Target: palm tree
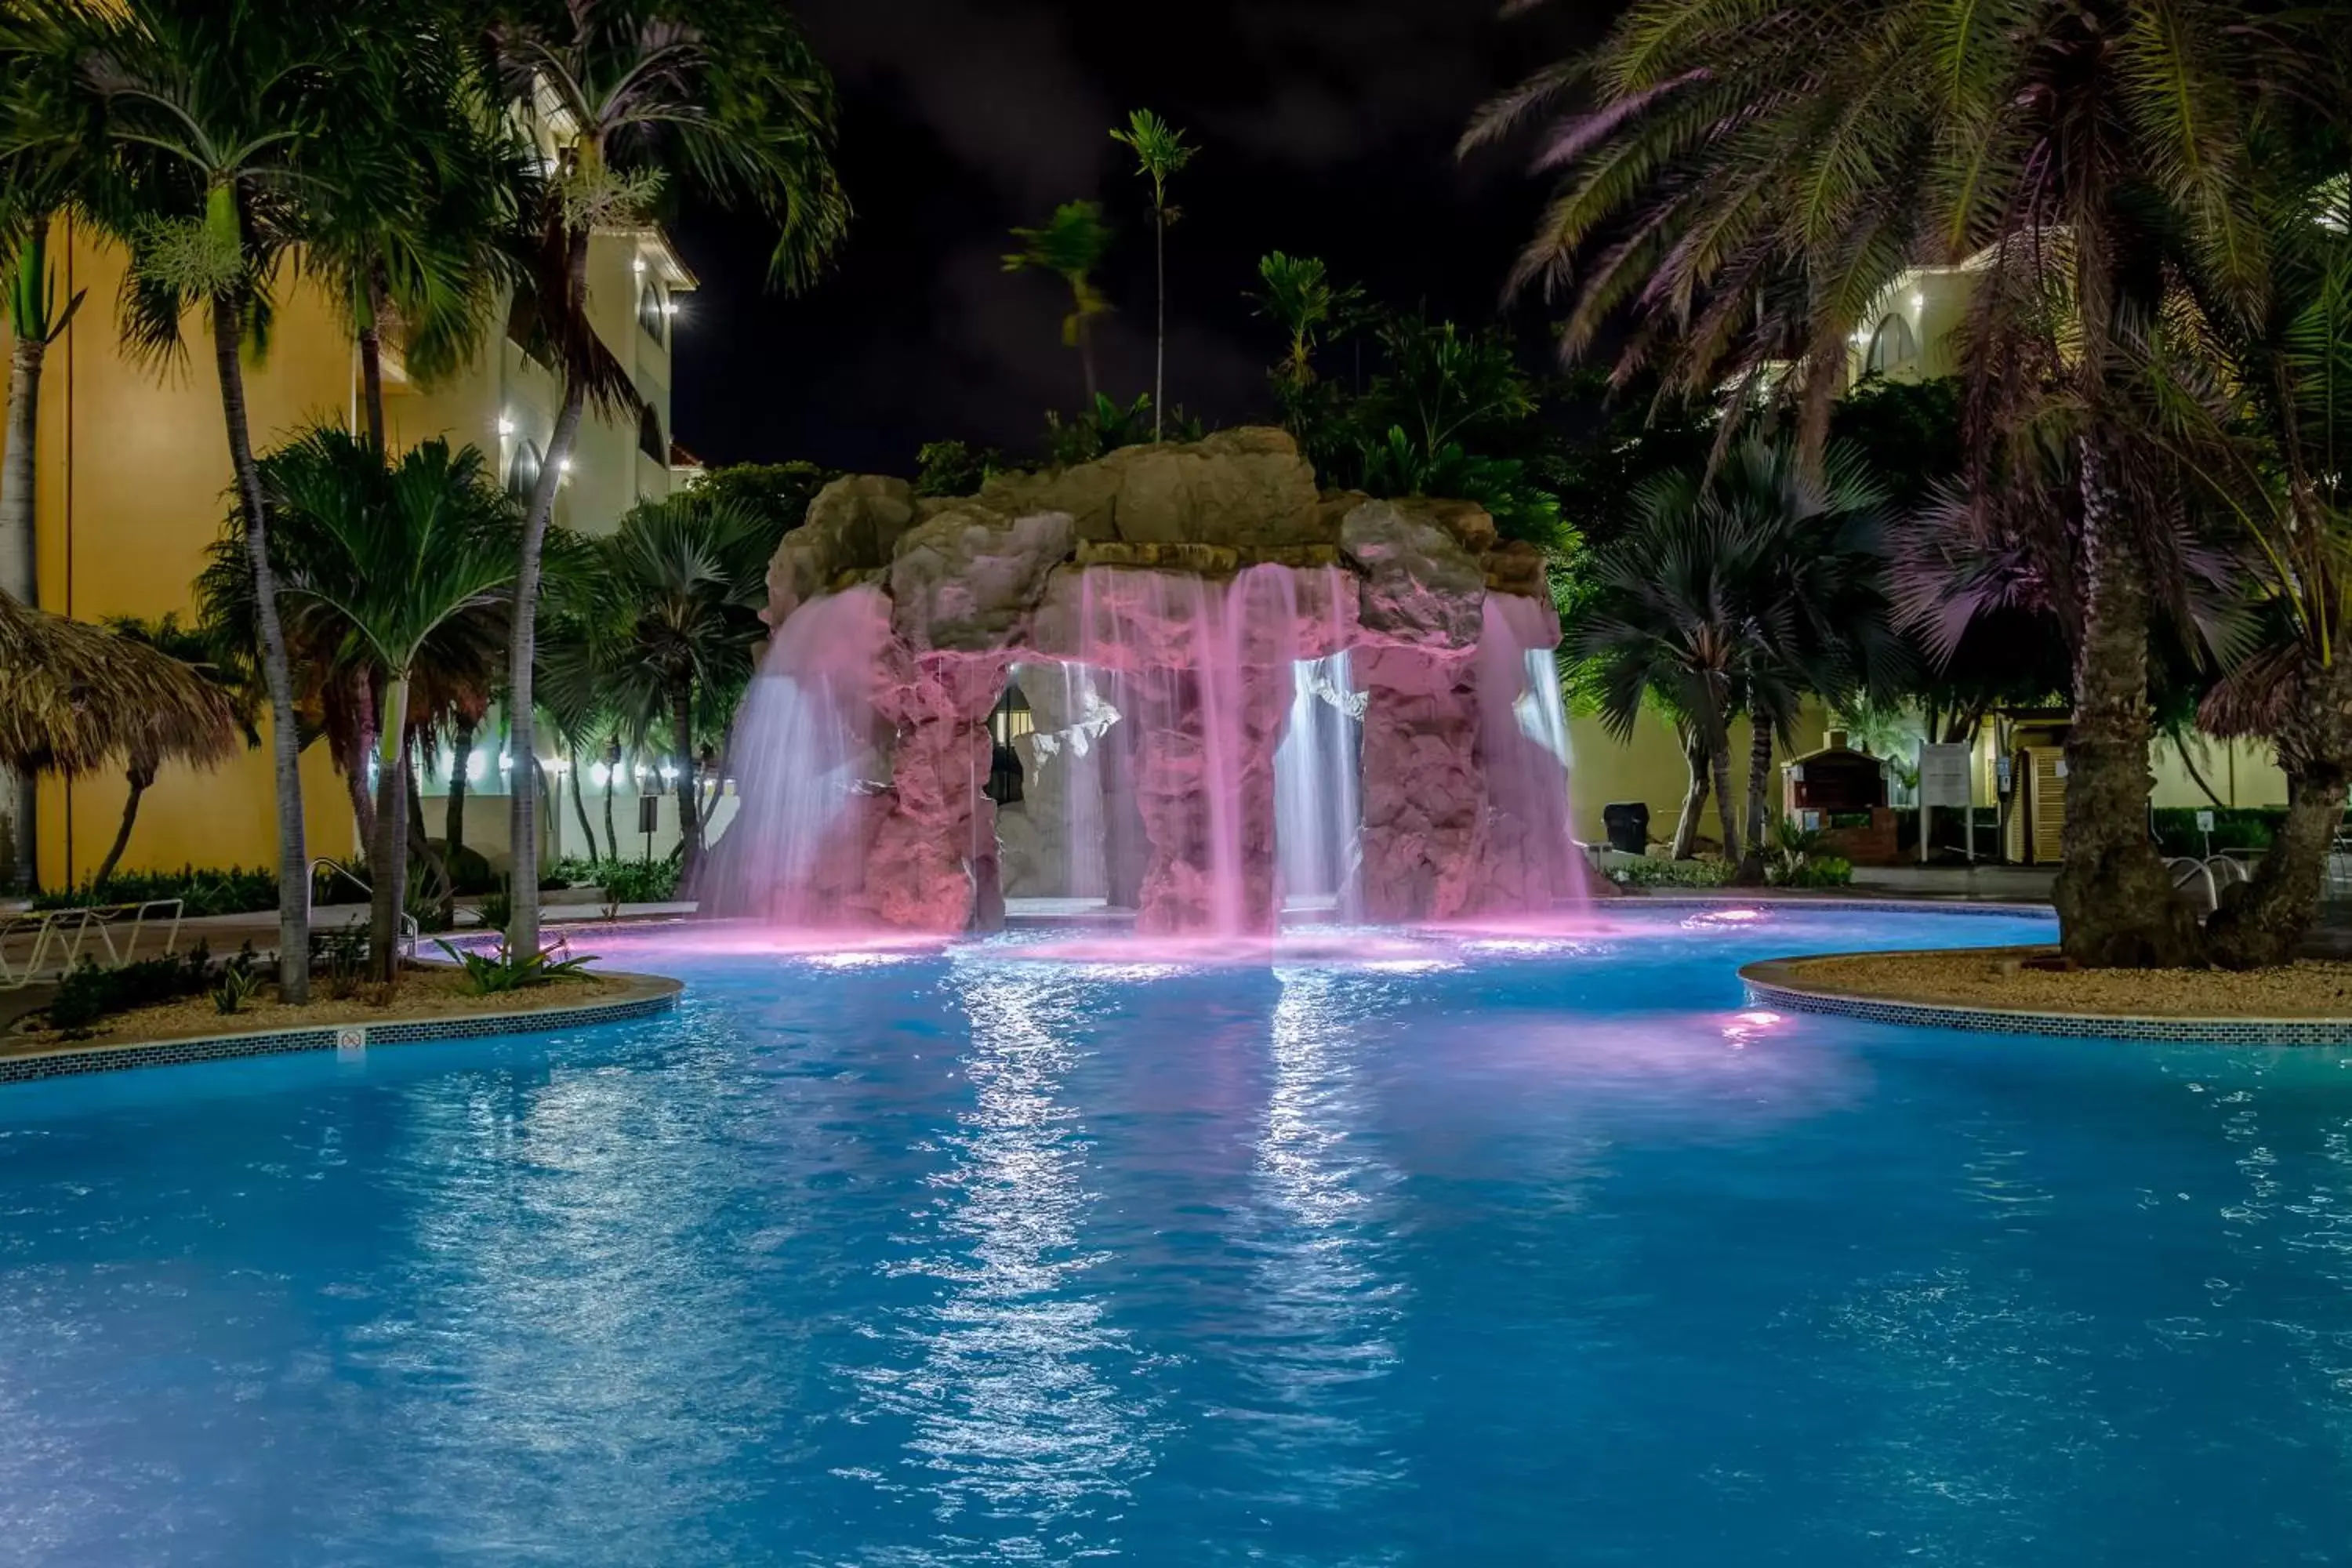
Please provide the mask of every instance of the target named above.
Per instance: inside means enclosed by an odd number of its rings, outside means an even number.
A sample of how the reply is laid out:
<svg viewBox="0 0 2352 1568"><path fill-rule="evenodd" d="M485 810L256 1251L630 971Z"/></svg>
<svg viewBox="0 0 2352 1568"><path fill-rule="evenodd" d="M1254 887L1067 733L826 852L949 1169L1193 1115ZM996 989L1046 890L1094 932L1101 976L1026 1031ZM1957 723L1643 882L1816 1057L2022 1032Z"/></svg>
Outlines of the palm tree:
<svg viewBox="0 0 2352 1568"><path fill-rule="evenodd" d="M1878 531L1885 499L1853 450L1834 445L1813 471L1790 444L1750 437L1733 448L1717 470L1693 469L1662 475L1636 493L1633 528L1601 552L1570 647L1582 658L1605 725L1627 737L1644 701L1664 708L1681 728L1693 777L1675 843L1676 856L1686 853L1700 803L1711 789L1716 797L1726 857L1757 878L1769 829L1770 763L1774 742L1790 742L1803 697L1815 692L1835 700L1884 685L1902 671L1901 646L1888 628L1878 581ZM1731 797L1729 724L1744 711L1751 731L1743 836Z"/></svg>
<svg viewBox="0 0 2352 1568"><path fill-rule="evenodd" d="M76 89L77 44L85 18L72 6L0 7L0 255L8 256L7 324L12 342L4 436L0 434L0 591L28 605L37 603L36 482L38 394L47 351L65 331L84 300L81 290L60 301L46 247L54 216L75 205L89 179L96 128L88 95ZM31 773L0 775L0 816L7 822L8 840L0 847L0 885L30 887L36 862L35 784Z"/></svg>
<svg viewBox="0 0 2352 1568"><path fill-rule="evenodd" d="M1741 879L1760 881L1771 821L1770 776L1773 742L1792 746L1803 698L1812 693L1840 703L1887 689L1908 667L1902 643L1889 627L1882 576L1885 495L1856 449L1832 444L1819 465L1806 465L1792 444L1750 437L1733 449L1707 480L1704 502L1756 542L1740 590L1745 602L1744 704L1751 729Z"/></svg>
<svg viewBox="0 0 2352 1568"><path fill-rule="evenodd" d="M205 630L184 626L174 613L152 621L130 616L111 617L105 623L109 630L127 641L152 648L189 668L222 691L250 743L259 744L253 728L253 702L225 674L215 657L212 639ZM90 880L94 889L110 879L129 844L144 793L150 788L165 756L159 736L145 736L130 748L124 759L128 790L117 835Z"/></svg>
<svg viewBox="0 0 2352 1568"><path fill-rule="evenodd" d="M1706 504L1694 475L1655 480L1635 499L1638 521L1594 563L1591 595L1571 637L1572 656L1589 662L1590 681L1604 727L1622 741L1630 738L1644 701L1656 703L1680 721L1691 771L1690 788L1673 847L1676 858L1686 856L1699 805L1712 785L1726 859L1738 858L1739 838L1730 784L1729 723L1740 696L1748 649L1743 599L1756 569L1757 542L1739 520Z"/></svg>
<svg viewBox="0 0 2352 1568"><path fill-rule="evenodd" d="M134 353L167 363L184 353L183 319L193 309L207 315L229 456L245 527L263 676L269 693L278 845L279 995L291 1004L309 998L308 878L293 686L268 545L269 512L250 435L241 351L265 342L272 310L268 283L295 230L309 182L306 163L329 128L331 94L342 46L324 12L273 0L123 0L84 59L85 78L103 98L110 160L108 223L128 241L131 257L121 312L126 342Z"/></svg>
<svg viewBox="0 0 2352 1568"><path fill-rule="evenodd" d="M1104 221L1101 205L1090 200L1061 204L1045 226L1012 230L1022 248L1003 256L1003 268L1009 272L1030 270L1049 272L1060 278L1071 291L1072 310L1063 322L1063 342L1079 354L1087 407L1093 407L1099 394L1091 336L1092 319L1109 310L1108 302L1093 282L1092 275L1108 251L1112 232Z"/></svg>
<svg viewBox="0 0 2352 1568"><path fill-rule="evenodd" d="M1167 182L1191 161L1199 149L1184 142L1182 131L1171 127L1150 110L1131 110L1128 128L1111 130L1111 138L1129 147L1136 155L1139 174L1150 184L1154 231L1156 304L1153 403L1155 443L1162 437L1161 413L1165 406L1164 378L1166 310L1165 233L1181 214L1167 201Z"/></svg>
<svg viewBox="0 0 2352 1568"><path fill-rule="evenodd" d="M1350 319L1360 306L1365 293L1360 286L1334 287L1323 258L1313 257L1292 257L1276 250L1260 258L1257 268L1265 288L1255 296L1260 314L1275 321L1288 336L1288 347L1276 374L1293 392L1302 391L1315 381L1312 351L1328 332Z"/></svg>
<svg viewBox="0 0 2352 1568"><path fill-rule="evenodd" d="M583 676L641 736L658 734L676 764L675 788L681 832L681 886L692 889L704 850L696 755L697 734L721 732L752 673L754 652L770 633L759 612L766 601L766 569L783 531L776 520L733 500L697 489L636 506L614 535L584 541L554 595L578 635L574 684Z"/></svg>
<svg viewBox="0 0 2352 1568"><path fill-rule="evenodd" d="M464 618L493 616L503 605L517 565L515 508L478 448L453 449L440 437L425 441L388 465L372 439L332 429L314 429L271 454L265 463L268 489L286 532L302 541L300 561L289 563L283 581L289 622L317 641L338 640L372 668L383 693L374 839L370 847L372 962L377 978L389 982L398 973L398 924L405 904L409 840L410 741L420 722L411 689L422 654L446 629Z"/></svg>
<svg viewBox="0 0 2352 1568"><path fill-rule="evenodd" d="M2252 207L2252 131L2275 100L2327 101L2325 77L2343 56L2345 18L2334 9L2252 13L2229 0L2089 0L2074 5L1990 10L1937 0L1875 0L1773 14L1690 0L1640 0L1591 55L1539 75L1481 115L1465 142L1502 136L1577 89L1595 101L1550 127L1540 160L1564 178L1514 277L1519 286L1575 284L1562 346L1587 353L1609 322L1631 315L1617 363L1621 376L1659 363L1670 389L1706 396L1727 383L1793 401L1816 443L1855 341L1907 267L1973 259L1982 269L1965 340L1976 468L2041 490L2046 515L2073 519L2067 549L2081 606L2069 763L2065 863L2055 891L2065 952L2085 964L2181 963L2196 955L2197 931L2147 837L2149 615L2171 579L2152 570L2176 477L2119 387L2124 349L2148 331L2173 268L2193 264L2225 312L2258 312L2266 247ZM2040 469L2014 459L2032 439L2064 461Z"/></svg>
<svg viewBox="0 0 2352 1568"><path fill-rule="evenodd" d="M2258 321L2242 324L2202 315L2184 298L2170 317L2187 341L2144 367L2171 413L2201 491L2244 539L2243 571L2263 599L2261 646L2218 683L2200 707L2200 723L2213 733L2270 740L2287 779L2287 816L2248 885L2207 922L2211 960L2235 969L2290 962L2314 916L2352 781L2352 653L2344 640L2352 614L2352 491L2342 470L2352 433L2352 192L2341 175L2276 148L2264 171L2272 176L2270 310Z"/></svg>
<svg viewBox="0 0 2352 1568"><path fill-rule="evenodd" d="M589 315L587 265L590 237L599 225L637 221L670 184L695 187L719 202L751 207L777 229L769 280L796 289L816 277L844 235L849 210L831 160L835 115L831 80L790 16L766 0L570 0L532 5L491 30L492 56L504 97L551 165L533 213L541 237L528 283L534 312L565 385L539 479L526 507L514 591L513 637L506 689L509 745L520 769L533 766L535 632L543 548L557 488L587 403L634 410L636 396L626 374L596 338ZM520 786L511 793L513 942L526 950L539 940L537 791Z"/></svg>
<svg viewBox="0 0 2352 1568"><path fill-rule="evenodd" d="M499 290L517 277L523 239L518 222L518 195L532 188L519 139L473 75L469 51L455 29L428 14L404 7L382 14L362 12L354 35L335 121L337 134L323 143L302 213L300 264L343 309L358 349L366 432L380 448L386 445L383 354L387 331L396 331L403 368L413 379L428 384L471 363L497 305Z"/></svg>

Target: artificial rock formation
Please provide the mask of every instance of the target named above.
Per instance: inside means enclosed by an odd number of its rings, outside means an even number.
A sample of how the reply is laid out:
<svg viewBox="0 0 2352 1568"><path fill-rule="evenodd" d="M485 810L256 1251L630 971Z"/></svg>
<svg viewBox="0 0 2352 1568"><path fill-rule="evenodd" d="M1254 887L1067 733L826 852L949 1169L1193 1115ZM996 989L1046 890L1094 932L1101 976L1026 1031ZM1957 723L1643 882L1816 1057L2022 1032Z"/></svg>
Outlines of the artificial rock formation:
<svg viewBox="0 0 2352 1568"><path fill-rule="evenodd" d="M1557 635L1538 551L1498 539L1488 515L1470 502L1323 494L1286 433L1243 428L1194 443L1133 447L1065 470L992 477L975 497L920 500L901 481L859 475L826 486L771 563L771 620L778 626L850 587L887 595L888 631L871 681L825 684L836 729L872 725L887 766L843 796L835 840L861 847L863 875L839 900L845 917L931 931L990 925L1001 910L1001 875L1023 891L1106 893L1150 931L1237 933L1267 930L1276 915L1276 758L1307 663L1344 650L1361 721L1356 906L1376 920L1448 918L1501 909L1543 909L1580 882L1565 836L1565 762L1525 737L1517 707ZM982 790L991 773L988 716L1016 668L1036 729L1016 744L1029 784L1002 825ZM772 663L753 700L806 701L810 687ZM810 640L778 637L779 653Z"/></svg>

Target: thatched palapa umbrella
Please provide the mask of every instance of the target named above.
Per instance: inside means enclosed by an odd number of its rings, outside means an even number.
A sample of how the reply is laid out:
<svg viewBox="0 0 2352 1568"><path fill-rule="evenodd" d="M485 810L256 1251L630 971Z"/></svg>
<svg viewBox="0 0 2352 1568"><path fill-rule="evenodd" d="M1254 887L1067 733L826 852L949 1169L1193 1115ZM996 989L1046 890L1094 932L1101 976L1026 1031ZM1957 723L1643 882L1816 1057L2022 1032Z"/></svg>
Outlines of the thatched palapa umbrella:
<svg viewBox="0 0 2352 1568"><path fill-rule="evenodd" d="M229 698L189 666L154 648L99 627L40 611L0 593L0 766L75 774L140 758L211 765L233 752L240 735Z"/></svg>

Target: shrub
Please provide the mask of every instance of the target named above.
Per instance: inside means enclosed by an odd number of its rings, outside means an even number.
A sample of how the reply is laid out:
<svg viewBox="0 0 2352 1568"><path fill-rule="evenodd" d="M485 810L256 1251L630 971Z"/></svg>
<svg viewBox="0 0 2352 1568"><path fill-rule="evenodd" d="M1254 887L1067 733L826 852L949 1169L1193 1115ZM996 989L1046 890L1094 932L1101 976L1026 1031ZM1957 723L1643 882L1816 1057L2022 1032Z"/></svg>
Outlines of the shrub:
<svg viewBox="0 0 2352 1568"><path fill-rule="evenodd" d="M1668 887L1709 888L1729 885L1737 876L1737 866L1717 858L1675 860L1655 857L1643 857L1619 862L1609 868L1608 875L1622 885L1633 887Z"/></svg>
<svg viewBox="0 0 2352 1568"><path fill-rule="evenodd" d="M596 883L604 893L607 907L625 903L655 903L670 901L677 897L680 866L676 861L667 859L653 861L607 861L597 869Z"/></svg>
<svg viewBox="0 0 2352 1568"><path fill-rule="evenodd" d="M236 1015L259 988L260 977L251 969L234 962L223 971L219 983L211 993L217 1013L224 1016Z"/></svg>
<svg viewBox="0 0 2352 1568"><path fill-rule="evenodd" d="M959 439L925 443L917 453L919 471L913 485L914 494L922 497L959 497L975 494L990 476L1007 468L1003 455L993 447L976 447Z"/></svg>
<svg viewBox="0 0 2352 1568"><path fill-rule="evenodd" d="M103 881L41 894L33 901L35 910L48 910L140 902L177 898L184 901L183 915L189 917L274 910L278 905L275 872L257 868L201 868L185 867L175 872L119 871Z"/></svg>
<svg viewBox="0 0 2352 1568"><path fill-rule="evenodd" d="M88 956L62 980L47 1011L50 1027L65 1031L82 1030L107 1016L173 1000L210 989L213 971L207 948L201 942L186 953L137 962L113 968L100 968ZM249 945L230 964L251 968L253 962Z"/></svg>
<svg viewBox="0 0 2352 1568"><path fill-rule="evenodd" d="M528 954L517 955L503 939L491 954L458 949L445 942L435 943L464 970L466 989L476 995L503 993L539 985L561 979L583 977L586 965L596 961L593 955L562 957L567 948L561 942Z"/></svg>
<svg viewBox="0 0 2352 1568"><path fill-rule="evenodd" d="M1825 836L1821 832L1806 828L1795 819L1784 816L1774 825L1771 844L1765 856L1765 879L1771 885L1792 888L1818 888L1849 885L1852 879L1852 863L1845 858L1824 852Z"/></svg>
<svg viewBox="0 0 2352 1568"><path fill-rule="evenodd" d="M311 943L314 972L320 975L331 998L340 1000L351 998L367 979L367 960L371 936L367 924L354 921L312 933Z"/></svg>

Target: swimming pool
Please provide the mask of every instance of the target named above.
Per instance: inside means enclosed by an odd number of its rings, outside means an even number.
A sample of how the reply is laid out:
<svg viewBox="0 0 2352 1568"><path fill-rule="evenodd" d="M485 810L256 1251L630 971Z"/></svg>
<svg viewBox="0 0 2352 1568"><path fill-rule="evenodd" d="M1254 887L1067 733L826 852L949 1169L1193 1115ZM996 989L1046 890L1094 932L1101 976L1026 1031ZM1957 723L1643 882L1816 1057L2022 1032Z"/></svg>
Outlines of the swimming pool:
<svg viewBox="0 0 2352 1568"><path fill-rule="evenodd" d="M1015 941L929 952L778 957L678 942L610 953L691 981L677 1016L565 1034L156 1069L7 1088L0 1106L0 1556L43 1563L1133 1563L2133 1564L2343 1561L2352 1533L2352 1054L1963 1036L1750 1011L1731 972L1766 953L2043 938L2039 920L1773 909L1746 922L1687 909L1643 910L1592 940L1403 942L1374 958L1229 968L1057 961Z"/></svg>

